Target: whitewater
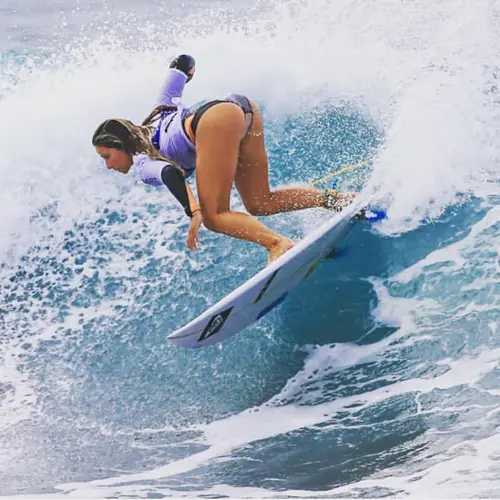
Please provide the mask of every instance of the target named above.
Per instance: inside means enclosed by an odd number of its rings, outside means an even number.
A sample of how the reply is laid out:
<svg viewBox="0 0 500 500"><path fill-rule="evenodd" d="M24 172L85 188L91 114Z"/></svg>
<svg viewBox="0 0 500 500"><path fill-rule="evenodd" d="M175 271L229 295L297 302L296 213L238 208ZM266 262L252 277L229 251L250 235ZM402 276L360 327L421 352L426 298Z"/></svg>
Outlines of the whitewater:
<svg viewBox="0 0 500 500"><path fill-rule="evenodd" d="M405 496L463 498L500 496L500 342L499 335L500 285L500 94L499 90L500 8L499 1L315 1L230 2L219 0L163 3L155 0L99 3L92 0L8 2L2 8L0 45L0 389L0 496L40 498L193 497L360 497ZM250 96L263 109L272 185L306 184L346 165L367 161L366 165L339 178L339 189L367 189L389 216L378 225L356 224L333 260L327 261L280 306L258 323L220 345L194 351L173 347L165 337L245 281L266 264L264 249L202 229L200 251L191 253L184 244L188 223L172 197L107 170L91 146L92 131L107 117L123 117L139 122L150 112L170 60L181 52L194 55L198 68L183 97L190 104L236 92ZM290 238L301 239L325 219L320 209L273 216L262 220ZM232 206L243 209L235 192Z"/></svg>

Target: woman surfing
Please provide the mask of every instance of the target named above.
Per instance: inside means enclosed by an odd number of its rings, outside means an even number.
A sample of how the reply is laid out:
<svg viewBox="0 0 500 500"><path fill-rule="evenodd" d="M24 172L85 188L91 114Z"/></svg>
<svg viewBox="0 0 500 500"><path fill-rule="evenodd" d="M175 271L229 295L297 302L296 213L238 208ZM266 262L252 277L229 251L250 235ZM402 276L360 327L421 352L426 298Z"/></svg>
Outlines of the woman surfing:
<svg viewBox="0 0 500 500"><path fill-rule="evenodd" d="M254 217L318 207L339 211L353 201L355 194L301 187L271 190L269 184L269 166L265 144L262 116L256 104L244 95L232 94L224 99L212 100L200 106L188 108L180 101L185 84L191 80L195 72L195 61L190 55L180 55L172 61L154 109L140 126L124 119L109 119L100 124L93 136L92 142L97 152L105 161L107 168L127 174L133 167L143 182L154 185L165 185L180 203L191 220L187 238L188 248L195 250L199 241L198 232L202 221L207 229L262 245L269 251L269 263L294 246L290 239L271 230ZM233 182L249 214L230 210L230 196ZM199 204L185 179L195 172Z"/></svg>

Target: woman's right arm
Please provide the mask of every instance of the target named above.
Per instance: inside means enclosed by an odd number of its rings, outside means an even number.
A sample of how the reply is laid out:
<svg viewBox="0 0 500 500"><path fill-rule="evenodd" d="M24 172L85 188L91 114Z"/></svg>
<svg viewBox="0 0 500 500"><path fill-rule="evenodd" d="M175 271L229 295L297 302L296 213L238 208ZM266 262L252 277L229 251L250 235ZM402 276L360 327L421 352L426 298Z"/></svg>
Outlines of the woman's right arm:
<svg viewBox="0 0 500 500"><path fill-rule="evenodd" d="M165 80L161 88L160 93L156 102L155 107L161 105L176 106L182 95L185 84L193 77L195 70L195 62L194 58L188 55L178 55L171 63Z"/></svg>

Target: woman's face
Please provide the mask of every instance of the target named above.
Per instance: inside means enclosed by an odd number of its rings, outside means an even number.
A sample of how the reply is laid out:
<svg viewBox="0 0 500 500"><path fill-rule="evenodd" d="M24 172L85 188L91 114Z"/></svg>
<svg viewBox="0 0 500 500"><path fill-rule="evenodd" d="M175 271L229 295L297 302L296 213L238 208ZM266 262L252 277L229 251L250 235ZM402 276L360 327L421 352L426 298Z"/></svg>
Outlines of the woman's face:
<svg viewBox="0 0 500 500"><path fill-rule="evenodd" d="M102 146L96 146L95 148L97 153L105 160L106 166L108 169L112 169L125 174L128 173L133 163L132 155L121 150L114 148L110 148Z"/></svg>

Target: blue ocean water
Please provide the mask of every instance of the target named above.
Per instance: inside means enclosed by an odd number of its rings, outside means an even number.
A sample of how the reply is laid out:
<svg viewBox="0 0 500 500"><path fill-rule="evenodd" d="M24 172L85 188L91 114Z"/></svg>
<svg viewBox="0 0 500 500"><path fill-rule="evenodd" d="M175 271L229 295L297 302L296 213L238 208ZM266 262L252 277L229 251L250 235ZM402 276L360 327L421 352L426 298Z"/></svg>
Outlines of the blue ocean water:
<svg viewBox="0 0 500 500"><path fill-rule="evenodd" d="M0 141L2 182L0 186L0 495L54 497L357 497L407 496L468 498L500 495L499 443L500 376L499 303L500 99L498 87L500 8L493 1L425 1L396 5L392 2L302 1L238 3L225 1L144 2L76 0L4 2L0 22ZM150 110L169 60L181 51L195 55L198 69L184 96L188 104L233 92L244 92L258 101L264 113L272 185L303 184L349 164L367 160L369 164L339 178L339 188L370 190L390 217L379 225L356 224L334 259L324 263L279 307L254 326L220 345L191 352L166 344L165 336L232 290L265 264L265 251L249 244L202 230L200 251L191 254L185 246L187 223L170 195L144 187L131 177L106 171L89 144L93 129L105 118L119 115L139 122ZM328 213L313 210L264 218L271 227L297 239L318 227Z"/></svg>

